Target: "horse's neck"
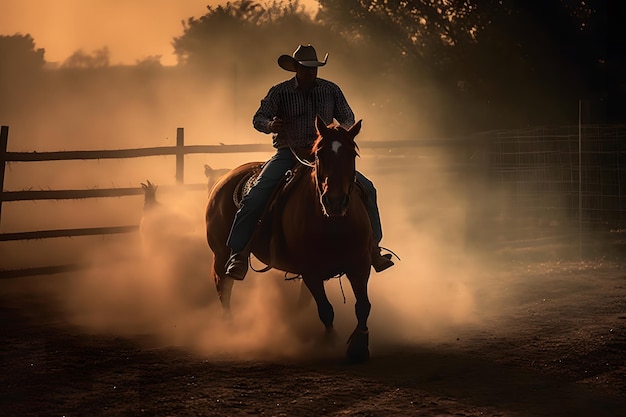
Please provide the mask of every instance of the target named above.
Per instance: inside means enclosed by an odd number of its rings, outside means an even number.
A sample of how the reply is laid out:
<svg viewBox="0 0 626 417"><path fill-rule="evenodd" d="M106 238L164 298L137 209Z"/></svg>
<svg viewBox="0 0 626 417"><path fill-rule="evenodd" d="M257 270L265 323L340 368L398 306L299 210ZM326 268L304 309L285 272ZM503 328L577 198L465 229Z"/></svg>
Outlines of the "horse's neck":
<svg viewBox="0 0 626 417"><path fill-rule="evenodd" d="M306 219L311 219L317 217L323 217L323 212L321 207L319 194L317 188L314 171L306 172L299 178L298 183L293 184L293 188L286 203L285 210L287 214L291 213L293 214L298 213L298 217L301 212L305 217L298 218L304 223L308 223Z"/></svg>
<svg viewBox="0 0 626 417"><path fill-rule="evenodd" d="M320 197L317 185L316 178L315 170L311 170L310 175L311 176L307 176L306 196L302 199L306 199L306 205L310 210L311 215L318 217L324 217L323 211L321 205Z"/></svg>

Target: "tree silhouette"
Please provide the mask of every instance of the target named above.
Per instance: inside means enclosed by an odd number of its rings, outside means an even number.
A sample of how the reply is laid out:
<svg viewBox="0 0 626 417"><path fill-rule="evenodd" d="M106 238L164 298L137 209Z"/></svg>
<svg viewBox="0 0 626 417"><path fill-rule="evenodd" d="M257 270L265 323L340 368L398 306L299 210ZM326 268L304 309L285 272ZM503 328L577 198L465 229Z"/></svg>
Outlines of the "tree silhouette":
<svg viewBox="0 0 626 417"><path fill-rule="evenodd" d="M208 68L234 68L242 56L248 62L263 62L267 55L284 51L285 36L327 41L338 53L334 56L346 67L357 68L361 80L377 80L368 87L379 91L372 101L373 106L388 106L392 103L405 115L419 108L431 121L454 133L502 127L516 127L529 125L576 123L578 115L578 101L583 98L591 103L590 121L603 122L625 121L624 100L625 51L624 6L617 0L601 0L591 3L580 0L319 0L320 10L315 18L309 17L296 2L279 2L263 5L250 0L240 0L223 6L209 7L207 15L186 21L183 35L173 41L180 63ZM420 104L436 91L438 105L448 116ZM238 70L254 77L254 66L243 66ZM388 85L387 93L379 85Z"/></svg>
<svg viewBox="0 0 626 417"><path fill-rule="evenodd" d="M77 50L68 58L64 61L61 67L69 69L88 69L105 68L109 66L109 49L106 47L96 50L91 54L86 53L82 50Z"/></svg>
<svg viewBox="0 0 626 417"><path fill-rule="evenodd" d="M43 68L45 64L44 54L45 50L40 48L36 50L34 39L29 35L14 34L16 35L6 36L0 35L0 62L3 62L0 66L0 74L2 79L14 78L16 76L22 77L39 70Z"/></svg>
<svg viewBox="0 0 626 417"><path fill-rule="evenodd" d="M281 45L285 33L293 33L295 28L301 37L306 37L313 32L318 32L313 36L320 36L322 29L313 22L298 1L286 3L278 2L262 5L250 0L240 0L215 7L207 6L208 12L199 18L191 18L183 23L184 30L182 35L174 39L173 45L179 64L199 67L232 66L232 61L235 57L239 59L244 56L250 63L256 58L265 56L276 46Z"/></svg>
<svg viewBox="0 0 626 417"><path fill-rule="evenodd" d="M451 111L466 115L474 128L506 126L534 123L561 123L575 121L578 98L586 98L595 102L598 110L593 118L598 121L624 121L622 98L616 97L624 72L624 6L617 0L604 0L591 3L580 0L386 0L320 0L320 18L332 27L359 39L367 39L381 43L396 57L394 61L412 69L416 77L425 78L447 94Z"/></svg>

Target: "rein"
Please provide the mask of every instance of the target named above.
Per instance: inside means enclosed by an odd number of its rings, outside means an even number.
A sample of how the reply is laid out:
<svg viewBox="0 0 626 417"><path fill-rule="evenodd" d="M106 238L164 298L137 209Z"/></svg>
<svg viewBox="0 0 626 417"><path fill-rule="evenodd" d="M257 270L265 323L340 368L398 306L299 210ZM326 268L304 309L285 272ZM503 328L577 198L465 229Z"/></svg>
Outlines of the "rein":
<svg viewBox="0 0 626 417"><path fill-rule="evenodd" d="M314 169L316 163L308 161L301 158L300 158L291 145L292 144L289 144L289 148L292 154L298 162L304 165Z"/></svg>

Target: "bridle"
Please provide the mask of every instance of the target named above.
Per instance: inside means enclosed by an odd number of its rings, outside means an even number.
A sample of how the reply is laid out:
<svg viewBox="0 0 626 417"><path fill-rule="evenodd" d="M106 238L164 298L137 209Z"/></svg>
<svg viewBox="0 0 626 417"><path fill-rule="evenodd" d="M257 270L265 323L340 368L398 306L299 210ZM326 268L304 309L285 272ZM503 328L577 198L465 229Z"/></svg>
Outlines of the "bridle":
<svg viewBox="0 0 626 417"><path fill-rule="evenodd" d="M320 167L320 161L319 154L320 148L315 153L315 159L312 163L307 161L307 165L315 169L315 176L314 174L316 188L320 199L320 202L324 208L324 212L326 212L326 205L324 201L325 189L324 191L322 180L323 171ZM347 191L345 195L345 205L347 211L347 206L351 195L353 191L356 181L356 169L354 169L352 180L349 184ZM347 156L343 156L342 158L347 158ZM357 154L355 153L354 158Z"/></svg>
<svg viewBox="0 0 626 417"><path fill-rule="evenodd" d="M315 161L309 161L300 157L289 142L289 148L296 160L301 164L315 170L315 178L316 186L324 212L326 213L327 207L326 190L322 189L323 185L320 180L320 163L319 152L325 146L319 147L320 140L328 138L324 135L329 133L332 129L337 130L337 127L328 126L319 116L316 116L316 126L319 136L317 141L313 147L315 152ZM340 128L340 130L344 131L347 135L352 144L351 148L354 153L353 157L358 156L358 147L354 141L354 137L359 133L361 126L361 121L357 121L350 129ZM344 215L349 203L349 197L352 193L356 179L356 169L353 165L353 177L348 186L348 189L341 203L342 209ZM344 140L334 139L340 142L345 144ZM339 204L335 200L332 205Z"/></svg>

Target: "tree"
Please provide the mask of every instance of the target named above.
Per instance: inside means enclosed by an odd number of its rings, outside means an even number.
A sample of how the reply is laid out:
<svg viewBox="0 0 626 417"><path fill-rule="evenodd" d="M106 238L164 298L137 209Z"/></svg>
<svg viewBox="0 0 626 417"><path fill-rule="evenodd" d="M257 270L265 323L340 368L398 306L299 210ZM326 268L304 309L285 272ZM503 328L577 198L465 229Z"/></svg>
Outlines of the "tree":
<svg viewBox="0 0 626 417"><path fill-rule="evenodd" d="M250 63L254 58L264 56L283 39L286 33L298 32L304 38L312 31L319 30L298 1L274 2L264 6L251 0L238 0L215 7L207 6L208 12L199 18L191 18L183 23L183 35L174 39L173 44L179 64L198 67L231 66L233 61L245 55Z"/></svg>
<svg viewBox="0 0 626 417"><path fill-rule="evenodd" d="M320 0L320 17L327 24L357 39L371 40L382 44L392 56L394 63L410 68L416 77L434 84L447 98L449 109L456 115L467 115L468 128L487 128L540 123L566 123L575 120L578 99L584 97L607 101L606 96L619 89L619 75L624 73L624 49L610 46L624 38L624 7L617 0L604 0L593 3L575 0ZM609 121L621 111L607 112L607 118L600 114L596 118ZM419 89L418 82L410 84Z"/></svg>
<svg viewBox="0 0 626 417"><path fill-rule="evenodd" d="M408 71L406 65L398 65L393 60L402 61L407 59L393 56L382 43L360 38L345 32L307 14L297 1L279 2L264 5L244 0L209 9L208 13L198 19L189 19L184 25L184 34L173 41L181 65L193 68L200 68L213 78L222 80L228 86L228 73L235 79L232 89L239 94L248 94L238 102L257 102L260 95L267 91L268 85L257 82L274 67L262 63L275 62L276 57L287 52L284 47L294 48L299 43L314 43L319 53L331 50L332 72L344 74L342 84L346 90L354 90L360 96L353 96L361 101L366 100L365 110L379 112L381 122L393 123L412 110L407 94L412 92L405 89L402 81L407 78L397 76Z"/></svg>
<svg viewBox="0 0 626 417"><path fill-rule="evenodd" d="M81 50L77 50L68 58L64 61L61 67L68 69L90 69L105 68L109 66L109 49L106 47L96 50L92 54L88 54Z"/></svg>
<svg viewBox="0 0 626 417"><path fill-rule="evenodd" d="M591 3L581 0L319 0L320 10L315 18L309 17L298 8L298 2L276 3L264 6L249 0L241 0L211 9L204 17L187 21L183 36L175 39L174 44L181 63L231 70L237 66L241 56L246 56L248 62L263 62L267 54L283 52L285 36L313 39L317 45L323 40L333 47L342 66L358 71L358 76L349 81L362 84L366 80L373 107L406 119L407 114L419 113L449 134L462 133L486 129L543 124L577 123L578 99L588 99L594 102L592 120L599 122L625 121L624 107L626 63L623 41L626 37L624 6L617 0L601 0ZM254 78L255 65L236 70Z"/></svg>
<svg viewBox="0 0 626 417"><path fill-rule="evenodd" d="M14 34L16 35L6 36L0 35L0 61L3 63L0 66L0 73L3 79L27 75L37 71L43 68L45 64L45 50L41 48L36 49L34 39L29 35Z"/></svg>
<svg viewBox="0 0 626 417"><path fill-rule="evenodd" d="M141 70L148 71L157 70L162 68L161 60L162 56L160 55L151 55L153 56L148 56L136 61L136 67Z"/></svg>

